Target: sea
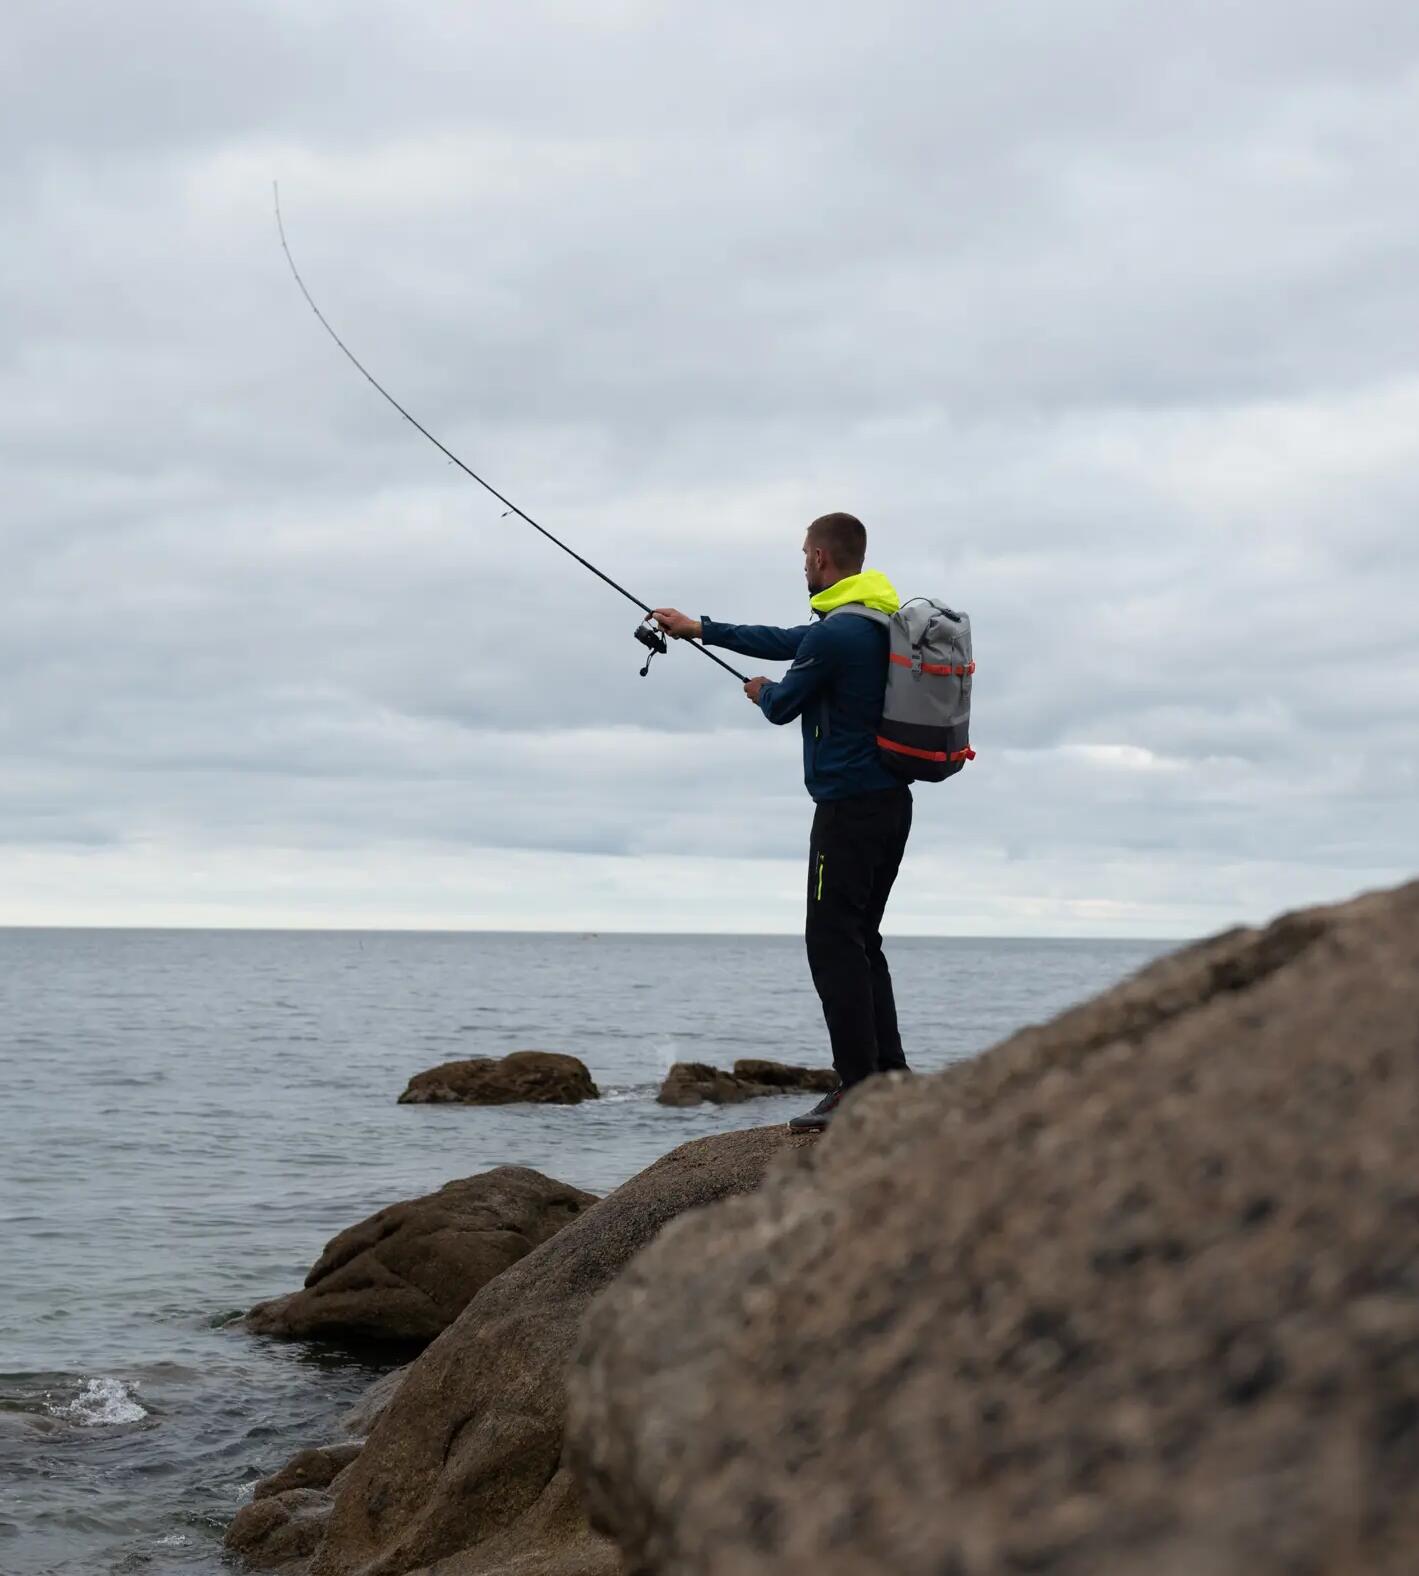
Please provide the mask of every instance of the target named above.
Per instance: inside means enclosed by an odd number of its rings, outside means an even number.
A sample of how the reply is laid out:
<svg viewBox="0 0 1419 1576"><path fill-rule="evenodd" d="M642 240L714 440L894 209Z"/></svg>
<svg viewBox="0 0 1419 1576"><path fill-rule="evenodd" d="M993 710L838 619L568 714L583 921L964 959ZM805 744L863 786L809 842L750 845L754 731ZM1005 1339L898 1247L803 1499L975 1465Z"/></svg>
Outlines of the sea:
<svg viewBox="0 0 1419 1576"><path fill-rule="evenodd" d="M802 1095L723 1107L664 1108L654 1101L660 1080L677 1059L729 1064L744 1055L826 1066L826 1041L799 940L785 937L0 929L0 1576L231 1576L220 1536L254 1484L303 1446L328 1440L336 1418L389 1363L388 1355L255 1338L237 1320L256 1301L297 1288L329 1237L379 1208L502 1163L528 1166L603 1194L687 1138L786 1119L806 1105ZM898 939L888 943L909 1060L921 1072L937 1070L1116 982L1176 943L1096 940ZM528 1048L572 1052L589 1065L603 1098L574 1107L398 1106L410 1075L448 1059Z"/></svg>

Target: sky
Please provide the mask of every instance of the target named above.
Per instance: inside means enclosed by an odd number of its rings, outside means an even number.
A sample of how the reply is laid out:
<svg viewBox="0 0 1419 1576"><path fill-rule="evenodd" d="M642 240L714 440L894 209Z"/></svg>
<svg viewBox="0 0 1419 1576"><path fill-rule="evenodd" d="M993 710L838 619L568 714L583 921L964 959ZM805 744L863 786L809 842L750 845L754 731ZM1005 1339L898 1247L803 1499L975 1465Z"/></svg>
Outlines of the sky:
<svg viewBox="0 0 1419 1576"><path fill-rule="evenodd" d="M376 396L324 335L286 270L272 214L276 178L292 249L320 307L380 380L458 455L646 601L742 622L803 622L802 529L818 513L850 509L869 526L869 565L972 614L977 662L970 767L918 792L914 836L888 919L894 933L1189 937L1412 877L1419 862L1419 9L1404 0L991 4L604 0L15 3L0 51L0 924L792 931L802 923L808 819L796 728L770 728L727 675L680 647L640 678L635 611L484 495Z"/></svg>

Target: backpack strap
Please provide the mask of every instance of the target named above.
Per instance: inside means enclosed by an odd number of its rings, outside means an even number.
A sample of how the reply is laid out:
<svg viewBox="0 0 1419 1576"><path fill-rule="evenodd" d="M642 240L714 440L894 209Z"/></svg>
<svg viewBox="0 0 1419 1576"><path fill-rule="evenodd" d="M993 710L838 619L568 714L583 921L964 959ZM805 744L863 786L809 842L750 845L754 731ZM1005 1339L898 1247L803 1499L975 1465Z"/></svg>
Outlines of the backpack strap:
<svg viewBox="0 0 1419 1576"><path fill-rule="evenodd" d="M840 614L849 614L864 618L885 628L890 628L892 620L890 615L861 603L848 603L833 609L821 616L824 621ZM830 735L828 696L825 691L820 698L819 709L819 740L827 739Z"/></svg>
<svg viewBox="0 0 1419 1576"><path fill-rule="evenodd" d="M890 627L891 616L877 609L873 609L861 603L848 603L840 606L823 615L824 619L843 614L849 614L865 618L884 627Z"/></svg>

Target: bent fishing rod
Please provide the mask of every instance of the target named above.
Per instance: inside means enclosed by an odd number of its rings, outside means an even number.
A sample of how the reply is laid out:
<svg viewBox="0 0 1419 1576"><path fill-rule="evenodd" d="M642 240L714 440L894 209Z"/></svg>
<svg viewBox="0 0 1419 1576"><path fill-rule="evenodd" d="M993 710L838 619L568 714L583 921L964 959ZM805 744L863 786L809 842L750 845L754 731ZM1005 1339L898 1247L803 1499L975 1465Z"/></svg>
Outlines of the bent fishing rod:
<svg viewBox="0 0 1419 1576"><path fill-rule="evenodd" d="M653 620L653 609L539 523L472 469L411 414L369 371L344 342L315 303L296 265L287 241L279 201L279 186L273 181L273 196L280 243L294 278L304 298L322 326L357 370L395 410L469 477L505 507L508 513L514 514L641 611L646 616L635 632L635 638L649 650L640 674L645 677L655 654L664 654L668 649L665 635ZM695 649L742 682L749 679L698 641L687 642Z"/></svg>

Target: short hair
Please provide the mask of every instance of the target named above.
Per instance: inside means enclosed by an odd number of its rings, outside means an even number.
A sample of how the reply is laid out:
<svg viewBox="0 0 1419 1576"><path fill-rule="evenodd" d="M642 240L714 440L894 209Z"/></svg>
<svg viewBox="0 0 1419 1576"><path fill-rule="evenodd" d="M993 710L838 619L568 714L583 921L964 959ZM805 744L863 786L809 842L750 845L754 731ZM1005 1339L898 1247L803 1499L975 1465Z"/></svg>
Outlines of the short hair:
<svg viewBox="0 0 1419 1576"><path fill-rule="evenodd" d="M867 536L866 529L860 520L848 513L834 512L815 519L809 527L808 536L810 544L824 551L838 568L859 572L865 560Z"/></svg>

